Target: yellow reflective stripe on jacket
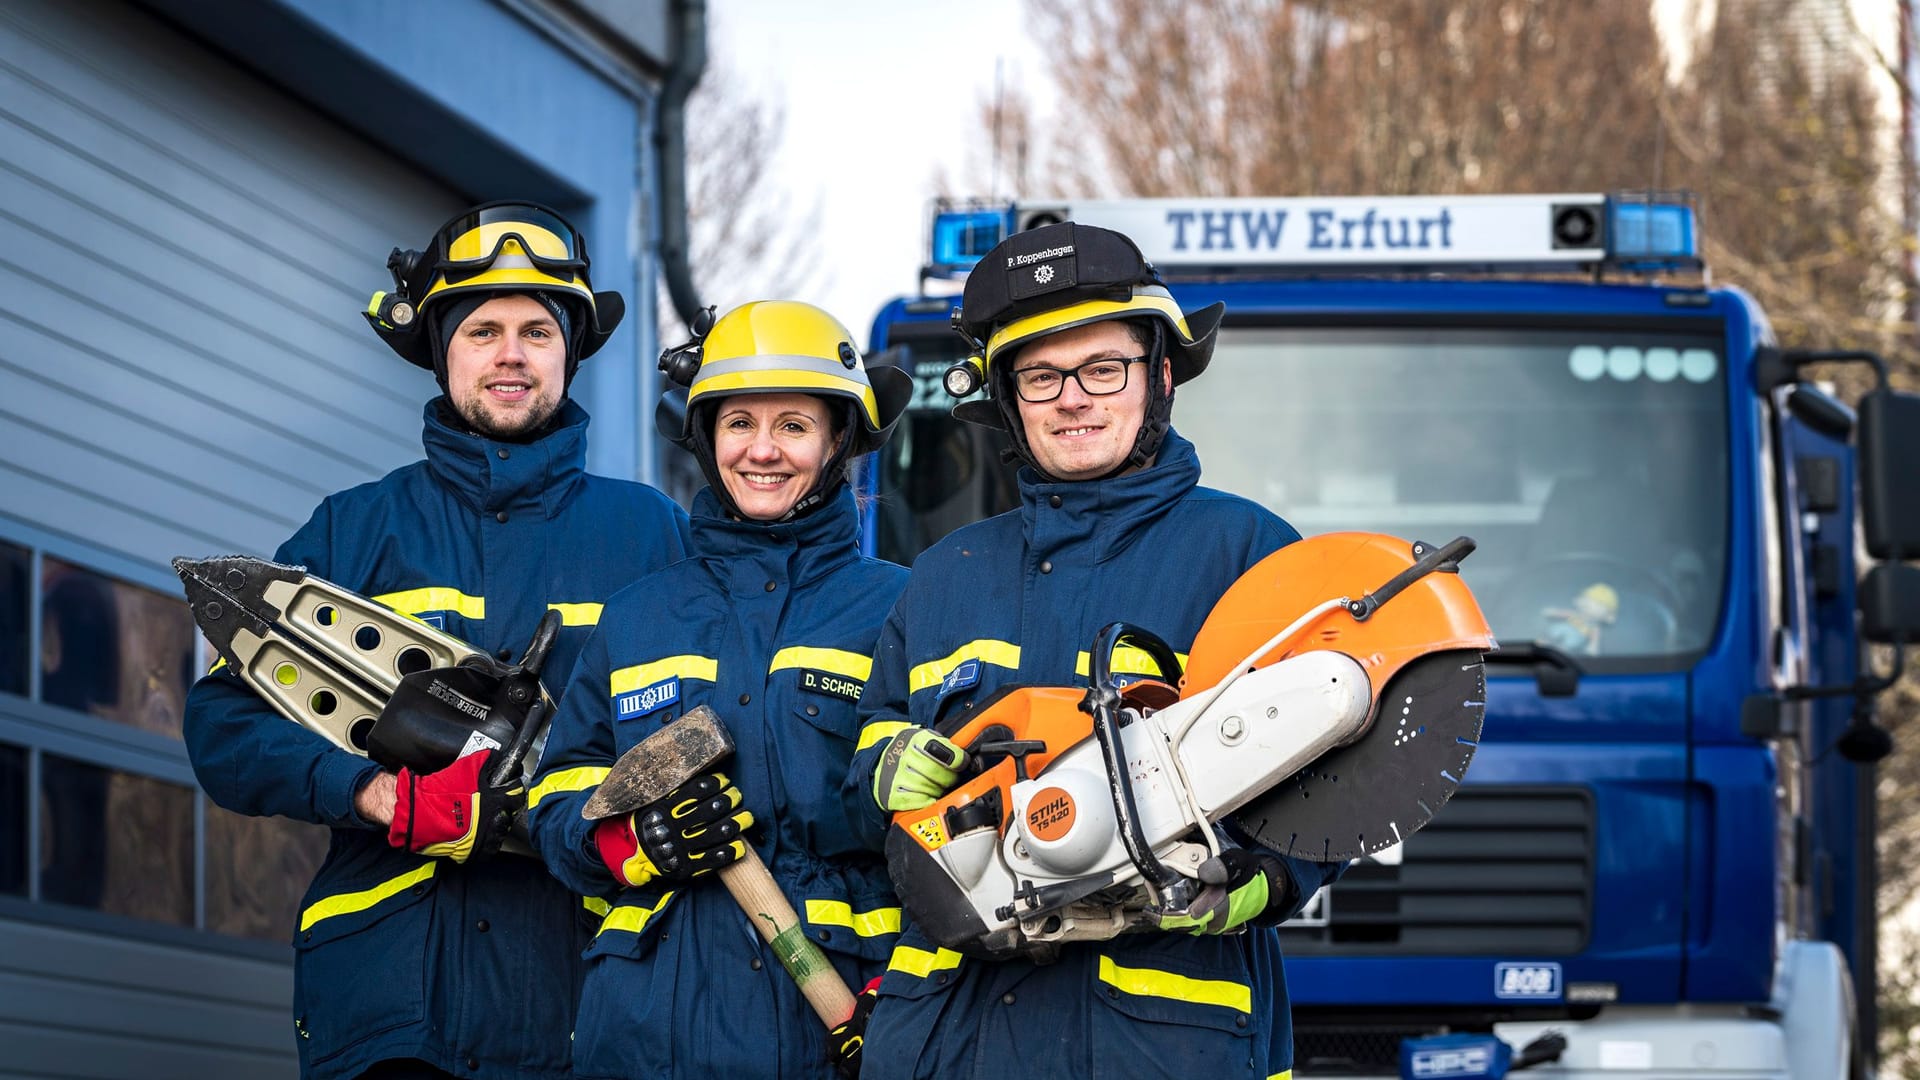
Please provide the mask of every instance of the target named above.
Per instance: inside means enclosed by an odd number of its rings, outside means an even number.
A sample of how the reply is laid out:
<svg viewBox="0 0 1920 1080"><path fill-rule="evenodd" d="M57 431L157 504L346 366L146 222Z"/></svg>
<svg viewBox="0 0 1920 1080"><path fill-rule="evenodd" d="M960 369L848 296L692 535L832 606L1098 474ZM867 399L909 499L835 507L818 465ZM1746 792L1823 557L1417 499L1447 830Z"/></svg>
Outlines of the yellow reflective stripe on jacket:
<svg viewBox="0 0 1920 1080"><path fill-rule="evenodd" d="M1292 1080L1293 1074L1292 1070L1288 1069L1270 1076L1267 1080Z"/></svg>
<svg viewBox="0 0 1920 1080"><path fill-rule="evenodd" d="M888 970L902 971L923 978L936 971L958 968L962 955L953 950L941 948L933 952L905 945L894 948L888 963Z"/></svg>
<svg viewBox="0 0 1920 1080"><path fill-rule="evenodd" d="M1251 990L1249 986L1234 981L1197 979L1154 969L1120 967L1107 955L1101 955L1098 975L1101 980L1125 993L1219 1006L1245 1013L1251 1013Z"/></svg>
<svg viewBox="0 0 1920 1080"><path fill-rule="evenodd" d="M528 806L530 810L544 798L550 795L583 790L596 786L605 779L610 770L603 766L584 766L555 772L540 778L528 793Z"/></svg>
<svg viewBox="0 0 1920 1080"><path fill-rule="evenodd" d="M368 909L388 898L432 877L438 866L438 861L429 861L418 868L363 891L333 895L313 904L301 913L300 929L304 932L325 919Z"/></svg>
<svg viewBox="0 0 1920 1080"><path fill-rule="evenodd" d="M582 896L581 898L585 909L604 919L611 912L611 904L603 899L591 896Z"/></svg>
<svg viewBox="0 0 1920 1080"><path fill-rule="evenodd" d="M485 598L470 596L452 587L427 587L373 596L373 600L403 614L413 616L432 611L450 611L469 619L481 620L485 618Z"/></svg>
<svg viewBox="0 0 1920 1080"><path fill-rule="evenodd" d="M805 904L807 921L814 924L847 927L863 938L899 933L901 926L901 909L897 907L881 907L862 912L854 912L849 903L842 901L808 899Z"/></svg>
<svg viewBox="0 0 1920 1080"><path fill-rule="evenodd" d="M1171 673L1161 673L1158 665L1145 651L1124 643L1113 651L1110 668L1111 672L1171 678ZM1075 673L1082 678L1090 677L1090 656L1085 650L1077 653ZM1183 672L1188 662L1188 654L1175 653Z"/></svg>
<svg viewBox="0 0 1920 1080"><path fill-rule="evenodd" d="M912 725L905 721L873 721L861 729L857 744L856 751L863 750L894 735Z"/></svg>
<svg viewBox="0 0 1920 1080"><path fill-rule="evenodd" d="M919 664L911 669L909 683L910 693L939 686L953 670L969 660L975 659L1009 669L1017 669L1020 663L1021 650L1018 645L995 639L976 639L960 647L944 658Z"/></svg>
<svg viewBox="0 0 1920 1080"><path fill-rule="evenodd" d="M788 647L777 651L770 664L769 672L798 668L811 668L849 677L864 683L871 675L872 659L865 655L840 649L805 647Z"/></svg>
<svg viewBox="0 0 1920 1080"><path fill-rule="evenodd" d="M595 626L599 621L604 605L600 603L550 603L547 608L561 613L564 626Z"/></svg>
<svg viewBox="0 0 1920 1080"><path fill-rule="evenodd" d="M698 679L717 683L717 661L713 658L689 654L683 654L612 671L610 678L610 694L617 695L646 687L671 677Z"/></svg>
<svg viewBox="0 0 1920 1080"><path fill-rule="evenodd" d="M630 905L613 908L604 920L596 935L612 930L640 933L651 919L666 907L676 893L670 891L662 894L653 908Z"/></svg>

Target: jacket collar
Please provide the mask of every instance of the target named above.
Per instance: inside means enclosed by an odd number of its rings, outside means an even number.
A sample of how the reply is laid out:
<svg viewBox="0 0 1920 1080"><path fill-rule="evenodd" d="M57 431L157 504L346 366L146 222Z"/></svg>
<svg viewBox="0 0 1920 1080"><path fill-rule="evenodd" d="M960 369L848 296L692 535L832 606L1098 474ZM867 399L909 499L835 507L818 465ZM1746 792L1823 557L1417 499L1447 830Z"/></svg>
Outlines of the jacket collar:
<svg viewBox="0 0 1920 1080"><path fill-rule="evenodd" d="M430 475L475 513L524 513L535 509L548 519L558 514L585 478L586 431L591 420L585 410L572 400L564 402L551 431L527 444L498 441L452 427L441 418L442 398L435 398L425 406L423 439Z"/></svg>
<svg viewBox="0 0 1920 1080"><path fill-rule="evenodd" d="M1153 465L1134 473L1103 480L1072 482L1047 482L1028 466L1018 472L1023 533L1029 552L1036 555L1083 543L1092 544L1092 560L1101 563L1127 549L1141 533L1198 484L1202 469L1192 444L1170 428Z"/></svg>
<svg viewBox="0 0 1920 1080"><path fill-rule="evenodd" d="M785 582L798 589L858 557L856 504L850 487L843 483L816 511L793 522L766 523L736 519L727 514L710 488L703 489L694 500L690 525L693 552L734 591L763 592L768 582Z"/></svg>

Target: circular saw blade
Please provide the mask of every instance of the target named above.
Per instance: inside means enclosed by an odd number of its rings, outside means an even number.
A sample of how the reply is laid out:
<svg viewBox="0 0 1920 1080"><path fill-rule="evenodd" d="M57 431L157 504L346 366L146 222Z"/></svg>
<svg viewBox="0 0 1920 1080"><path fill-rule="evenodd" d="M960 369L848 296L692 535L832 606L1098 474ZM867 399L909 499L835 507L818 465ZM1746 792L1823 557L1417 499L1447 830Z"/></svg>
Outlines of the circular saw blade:
<svg viewBox="0 0 1920 1080"><path fill-rule="evenodd" d="M1356 741L1327 753L1231 815L1255 840L1285 855L1329 862L1348 860L1388 848L1427 824L1458 787L1478 745L1484 716L1485 684L1482 655L1476 650L1452 650L1423 656L1407 665L1387 684L1371 727Z"/></svg>

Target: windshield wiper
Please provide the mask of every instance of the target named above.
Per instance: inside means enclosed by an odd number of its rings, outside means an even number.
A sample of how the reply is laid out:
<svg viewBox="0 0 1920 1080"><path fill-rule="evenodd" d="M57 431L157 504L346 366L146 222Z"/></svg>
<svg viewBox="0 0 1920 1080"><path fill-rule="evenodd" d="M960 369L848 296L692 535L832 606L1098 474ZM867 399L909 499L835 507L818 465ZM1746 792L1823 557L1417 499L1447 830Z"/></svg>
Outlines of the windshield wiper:
<svg viewBox="0 0 1920 1080"><path fill-rule="evenodd" d="M1499 647L1485 652L1484 656L1487 663L1532 664L1540 694L1544 697L1562 697L1573 696L1577 693L1579 680L1583 670L1573 658L1559 649L1538 641L1523 641L1502 643Z"/></svg>

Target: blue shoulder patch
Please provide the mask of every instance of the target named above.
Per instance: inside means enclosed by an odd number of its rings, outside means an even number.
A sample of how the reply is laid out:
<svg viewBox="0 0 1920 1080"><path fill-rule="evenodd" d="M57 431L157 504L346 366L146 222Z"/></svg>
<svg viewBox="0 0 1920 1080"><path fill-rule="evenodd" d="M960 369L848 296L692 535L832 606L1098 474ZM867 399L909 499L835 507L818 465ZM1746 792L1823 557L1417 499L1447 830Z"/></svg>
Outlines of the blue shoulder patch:
<svg viewBox="0 0 1920 1080"><path fill-rule="evenodd" d="M613 706L616 720L623 721L637 718L678 702L680 698L680 680L678 676L673 676L639 689L613 696Z"/></svg>
<svg viewBox="0 0 1920 1080"><path fill-rule="evenodd" d="M954 668L940 685L937 698L943 699L952 693L970 688L978 684L981 677L982 662L975 658L964 662Z"/></svg>

